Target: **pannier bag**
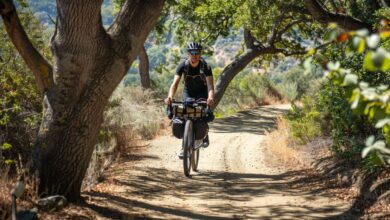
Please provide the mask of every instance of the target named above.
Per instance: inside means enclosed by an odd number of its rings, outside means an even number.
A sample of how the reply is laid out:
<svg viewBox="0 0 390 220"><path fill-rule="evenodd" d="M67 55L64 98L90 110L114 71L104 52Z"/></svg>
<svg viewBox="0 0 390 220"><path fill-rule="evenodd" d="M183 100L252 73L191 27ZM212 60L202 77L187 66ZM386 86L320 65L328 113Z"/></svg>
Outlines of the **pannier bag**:
<svg viewBox="0 0 390 220"><path fill-rule="evenodd" d="M195 123L194 121L195 138L196 140L200 140L204 138L208 133L209 128L207 122L201 121L196 121Z"/></svg>
<svg viewBox="0 0 390 220"><path fill-rule="evenodd" d="M175 137L179 139L183 138L185 123L184 125L184 120L178 118L174 118L172 121L172 132Z"/></svg>

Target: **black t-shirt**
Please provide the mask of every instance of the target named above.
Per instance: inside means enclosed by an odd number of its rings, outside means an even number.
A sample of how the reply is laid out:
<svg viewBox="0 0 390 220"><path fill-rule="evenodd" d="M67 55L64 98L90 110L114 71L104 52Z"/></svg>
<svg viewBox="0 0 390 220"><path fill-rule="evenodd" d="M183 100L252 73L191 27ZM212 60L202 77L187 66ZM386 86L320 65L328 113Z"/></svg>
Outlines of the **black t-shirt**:
<svg viewBox="0 0 390 220"><path fill-rule="evenodd" d="M188 71L187 76L183 79L184 81L184 88L183 92L185 97L200 98L207 98L208 94L207 83L205 77L206 76L212 76L212 71L210 66L203 60L201 60L198 65L197 67L192 67L190 63L188 63ZM183 74L186 70L186 64L185 66L186 61L182 61L179 65L176 70L176 75L182 76L185 74ZM204 74L205 75L201 74L201 67Z"/></svg>

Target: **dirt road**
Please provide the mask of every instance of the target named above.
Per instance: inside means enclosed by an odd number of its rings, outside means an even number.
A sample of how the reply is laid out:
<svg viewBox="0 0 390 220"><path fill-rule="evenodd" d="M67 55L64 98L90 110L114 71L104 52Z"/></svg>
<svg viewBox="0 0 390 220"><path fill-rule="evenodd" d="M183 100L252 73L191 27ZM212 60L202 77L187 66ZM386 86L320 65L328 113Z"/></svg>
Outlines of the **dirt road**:
<svg viewBox="0 0 390 220"><path fill-rule="evenodd" d="M168 136L161 137L151 142L149 146L142 147L139 153L132 157L125 163L112 170L107 181L97 187L95 191L85 194L89 199L90 208L99 213L98 219L131 219L135 216L162 219L179 219L183 218L204 219L314 219L331 217L347 209L347 205L335 199L296 189L289 188L287 183L291 180L292 174L266 164L264 150L262 143L265 131L270 130L275 126L275 116L283 112L286 106L271 106L243 112L231 117L217 120L211 125L210 139L211 145L206 149L201 149L200 156L199 173L193 173L192 178L186 178L183 173L182 162L176 155L181 145L181 140Z"/></svg>

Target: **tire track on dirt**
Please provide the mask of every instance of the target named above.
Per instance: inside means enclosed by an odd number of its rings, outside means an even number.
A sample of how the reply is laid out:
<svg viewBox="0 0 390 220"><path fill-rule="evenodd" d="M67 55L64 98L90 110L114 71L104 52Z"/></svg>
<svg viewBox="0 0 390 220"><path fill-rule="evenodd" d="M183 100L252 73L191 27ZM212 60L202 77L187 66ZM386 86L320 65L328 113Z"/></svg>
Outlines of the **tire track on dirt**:
<svg viewBox="0 0 390 220"><path fill-rule="evenodd" d="M107 181L101 184L92 192L87 194L91 198L89 203L114 212L122 213L123 219L138 216L149 218L166 219L308 219L324 218L336 215L347 209L348 205L324 195L319 195L311 192L288 188L288 183L295 174L281 171L265 163L262 142L263 138L267 131L274 128L277 115L285 111L286 106L268 106L241 112L233 116L217 120L210 125L210 146L200 151L199 173L193 173L192 178L186 178L183 173L182 161L177 158L176 154L180 149L181 141L170 136L163 136L152 141L150 145L133 154L126 163L112 169ZM109 218L101 215L101 219Z"/></svg>

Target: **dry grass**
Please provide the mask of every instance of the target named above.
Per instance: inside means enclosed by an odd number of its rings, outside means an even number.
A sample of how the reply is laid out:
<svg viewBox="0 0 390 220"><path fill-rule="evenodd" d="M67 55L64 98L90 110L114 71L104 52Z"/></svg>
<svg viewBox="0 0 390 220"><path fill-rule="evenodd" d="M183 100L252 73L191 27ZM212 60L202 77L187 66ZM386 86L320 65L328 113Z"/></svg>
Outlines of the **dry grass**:
<svg viewBox="0 0 390 220"><path fill-rule="evenodd" d="M105 120L104 125L115 130L123 130L132 129L130 130L134 137L140 136L138 137L149 139L153 138L163 126L162 120L164 116L163 109L163 103L158 103L154 98L153 92L150 90L144 90L139 87L124 87L120 86L114 93L112 97L113 100L119 100L119 106L109 109L105 114Z"/></svg>
<svg viewBox="0 0 390 220"><path fill-rule="evenodd" d="M20 155L19 157L19 161L16 161L15 166L16 164L16 173L11 176L9 171L9 167L4 168L0 169L0 220L7 219L11 219L11 206L12 202L11 193L15 186L19 178L25 183L25 188L21 197L16 200L17 206L17 211L30 209L34 205L34 201L38 200L37 188L38 190L38 181L35 175L30 176L26 176L26 168L22 166Z"/></svg>
<svg viewBox="0 0 390 220"><path fill-rule="evenodd" d="M287 121L281 116L277 118L277 128L276 130L266 134L265 141L267 148L268 153L271 155L270 162L277 163L279 166L288 168L290 167L299 168L303 168L308 166L310 162L305 160L302 154L299 150L301 146L296 145L289 140L290 134L290 129Z"/></svg>
<svg viewBox="0 0 390 220"><path fill-rule="evenodd" d="M276 105L290 103L284 98L281 99L281 98L268 93L264 96L264 97L262 101L262 105Z"/></svg>
<svg viewBox="0 0 390 220"><path fill-rule="evenodd" d="M266 135L265 140L269 154L272 156L272 162L276 161L279 166L283 167L306 168L310 168L312 165L312 163L321 158L327 157L331 155L328 147L332 145L332 141L330 137L318 137L304 145L301 145L291 139L291 132L292 132L287 120L282 117L284 116L279 116L277 119L277 129Z"/></svg>
<svg viewBox="0 0 390 220"><path fill-rule="evenodd" d="M11 195L10 193L12 189L12 180L7 176L8 171L6 170L0 170L0 219L11 219Z"/></svg>
<svg viewBox="0 0 390 220"><path fill-rule="evenodd" d="M90 165L88 169L86 177L83 184L83 188L87 190L97 182L104 180L104 173L107 168L118 159L133 146L142 145L142 141L154 138L163 129L166 124L163 108L163 104L154 99L154 93L150 90L145 90L140 87L129 87L119 86L112 96L110 101L111 107L106 110L104 114L104 121L102 131L104 135L96 147L91 159Z"/></svg>

